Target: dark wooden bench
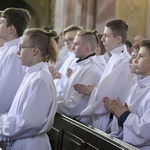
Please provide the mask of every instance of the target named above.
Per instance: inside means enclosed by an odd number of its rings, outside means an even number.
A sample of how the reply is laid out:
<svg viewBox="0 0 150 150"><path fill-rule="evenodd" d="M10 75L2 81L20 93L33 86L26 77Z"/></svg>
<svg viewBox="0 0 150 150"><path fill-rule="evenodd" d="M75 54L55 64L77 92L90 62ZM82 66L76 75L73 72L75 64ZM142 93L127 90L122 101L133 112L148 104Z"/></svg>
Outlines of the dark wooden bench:
<svg viewBox="0 0 150 150"><path fill-rule="evenodd" d="M91 128L92 127L83 124L66 116L58 114L56 114L54 123L53 127L48 133L49 139L50 137L50 141L52 148L52 150L138 150L138 149L128 144L105 133L99 130Z"/></svg>

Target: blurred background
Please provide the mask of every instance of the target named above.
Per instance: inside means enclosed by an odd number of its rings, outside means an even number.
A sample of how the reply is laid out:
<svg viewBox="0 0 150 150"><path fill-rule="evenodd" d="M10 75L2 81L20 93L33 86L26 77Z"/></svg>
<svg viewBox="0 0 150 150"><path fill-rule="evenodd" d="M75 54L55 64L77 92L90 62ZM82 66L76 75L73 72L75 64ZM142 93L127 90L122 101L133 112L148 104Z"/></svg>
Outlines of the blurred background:
<svg viewBox="0 0 150 150"><path fill-rule="evenodd" d="M58 32L58 34L62 32L64 28L72 24L80 25L87 29L92 29L90 30L96 29L102 33L104 28L105 23L110 20L116 18L120 18L128 22L129 28L129 35L128 39L132 41L136 35L140 35L146 38L150 39L150 0L0 0L0 10L3 10L8 7L19 7L28 9L32 17L31 27L36 27L49 26L54 29Z"/></svg>

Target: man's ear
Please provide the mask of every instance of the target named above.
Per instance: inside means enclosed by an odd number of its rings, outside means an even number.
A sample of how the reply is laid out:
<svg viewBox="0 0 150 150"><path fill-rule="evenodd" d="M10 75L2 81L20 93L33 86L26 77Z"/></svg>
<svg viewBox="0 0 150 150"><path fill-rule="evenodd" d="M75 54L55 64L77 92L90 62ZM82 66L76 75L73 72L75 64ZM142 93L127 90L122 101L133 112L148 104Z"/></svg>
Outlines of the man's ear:
<svg viewBox="0 0 150 150"><path fill-rule="evenodd" d="M122 37L121 36L117 36L117 40L118 44L122 43Z"/></svg>
<svg viewBox="0 0 150 150"><path fill-rule="evenodd" d="M33 50L33 56L37 55L37 54L39 51L40 50L36 47L34 47Z"/></svg>
<svg viewBox="0 0 150 150"><path fill-rule="evenodd" d="M89 52L91 48L90 44L88 42L85 46L86 53L87 52Z"/></svg>
<svg viewBox="0 0 150 150"><path fill-rule="evenodd" d="M11 34L15 32L16 31L16 27L15 29L14 25L10 25L8 28L8 32Z"/></svg>

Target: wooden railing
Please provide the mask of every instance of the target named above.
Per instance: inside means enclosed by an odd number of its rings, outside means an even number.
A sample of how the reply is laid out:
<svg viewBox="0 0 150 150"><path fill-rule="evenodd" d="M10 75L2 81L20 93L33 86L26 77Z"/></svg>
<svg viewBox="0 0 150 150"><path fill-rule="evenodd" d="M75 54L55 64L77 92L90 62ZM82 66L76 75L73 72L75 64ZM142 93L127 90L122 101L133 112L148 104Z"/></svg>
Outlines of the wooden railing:
<svg viewBox="0 0 150 150"><path fill-rule="evenodd" d="M138 149L128 144L105 133L97 129L94 129L89 126L83 124L66 116L58 114L56 114L54 123L53 127L48 133L48 134L52 148L52 150L138 150Z"/></svg>

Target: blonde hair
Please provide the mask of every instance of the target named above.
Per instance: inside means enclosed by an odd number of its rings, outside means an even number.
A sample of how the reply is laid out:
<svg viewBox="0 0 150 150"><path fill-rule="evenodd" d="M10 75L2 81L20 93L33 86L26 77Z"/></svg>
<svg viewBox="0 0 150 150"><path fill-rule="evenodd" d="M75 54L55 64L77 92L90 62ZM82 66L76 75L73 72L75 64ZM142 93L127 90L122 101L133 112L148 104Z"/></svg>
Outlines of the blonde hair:
<svg viewBox="0 0 150 150"><path fill-rule="evenodd" d="M73 24L69 26L63 30L63 35L66 35L64 34L71 31L75 31L78 32L83 30L84 29L80 26L76 25L74 25Z"/></svg>
<svg viewBox="0 0 150 150"><path fill-rule="evenodd" d="M42 29L36 28L28 28L30 29L26 29L24 33L28 35L30 39L30 43L38 47L41 51L43 55L43 61L46 62L50 61L51 63L55 63L57 59L57 44L55 40L54 39L57 35L56 31L52 30L51 30L48 32Z"/></svg>

